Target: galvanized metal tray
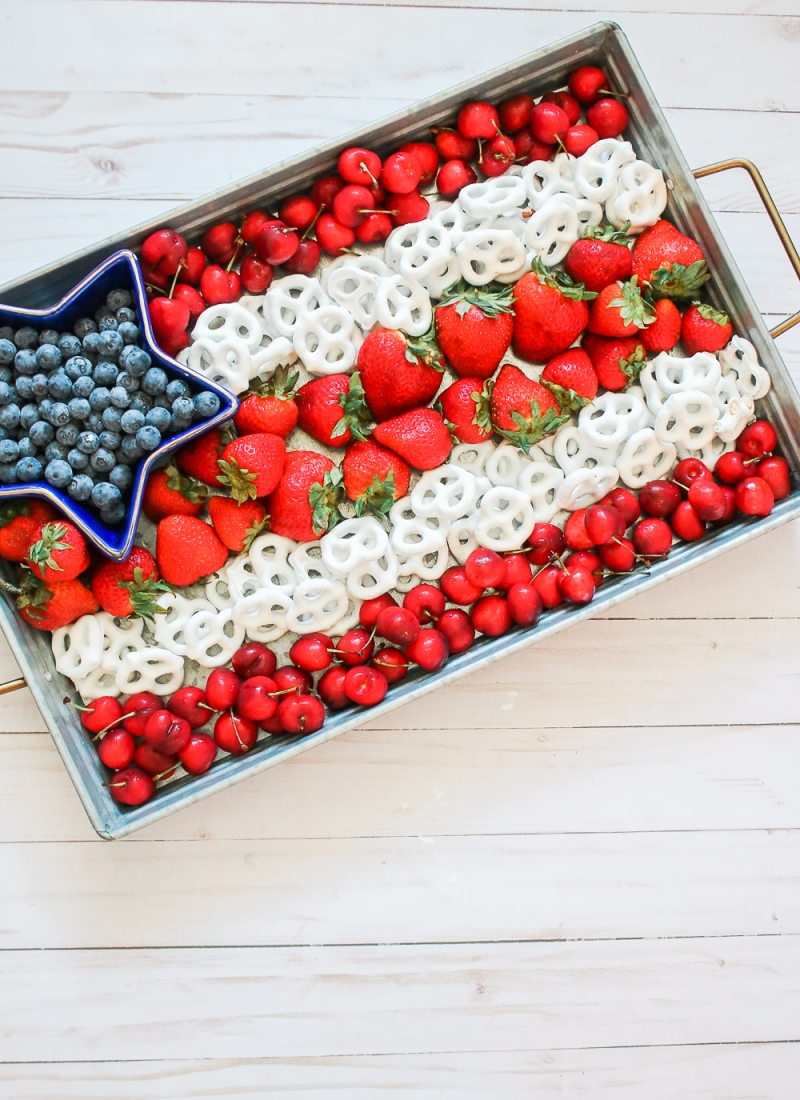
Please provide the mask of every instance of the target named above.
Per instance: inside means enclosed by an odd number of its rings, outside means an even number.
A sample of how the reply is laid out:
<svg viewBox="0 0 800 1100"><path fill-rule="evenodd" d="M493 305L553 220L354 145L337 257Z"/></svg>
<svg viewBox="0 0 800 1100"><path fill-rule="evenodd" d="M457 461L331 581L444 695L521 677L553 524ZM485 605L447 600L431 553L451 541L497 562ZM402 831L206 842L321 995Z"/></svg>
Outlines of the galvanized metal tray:
<svg viewBox="0 0 800 1100"><path fill-rule="evenodd" d="M701 244L712 272L710 298L731 316L735 332L751 340L772 378L772 389L758 410L772 421L793 474L793 491L766 519L742 519L695 544L682 544L649 571L608 579L587 607L561 607L544 615L535 629L514 631L497 639L485 639L449 662L441 672L430 675L417 671L393 689L382 704L369 710L352 709L329 717L320 732L301 738L268 738L243 757L222 759L202 777L181 777L162 785L152 803L126 810L113 801L106 786L109 776L75 713L62 702L73 686L55 671L48 636L25 625L6 596L0 597L0 622L23 676L0 687L0 694L28 684L96 831L105 838L119 838L287 758L292 757L459 677L528 646L731 549L800 515L800 494L796 475L800 468L800 399L772 338L800 320L800 313L769 333L625 37L617 24L601 23L596 26L370 126L273 167L255 176L0 288L0 303L39 308L57 300L113 251L123 247L137 248L148 233L166 223L192 238L216 219L230 220L260 204L275 207L287 194L308 188L316 177L334 171L339 151L348 144L366 145L386 154L402 142L428 137L431 127L451 122L459 106L469 98L500 100L522 91L535 95L565 84L568 73L580 64L599 64L610 74L614 87L629 93L630 126L627 135L642 158L663 169L671 192L666 215ZM697 176L740 166L751 174L799 277L800 259L757 170L746 161L727 161L696 172Z"/></svg>

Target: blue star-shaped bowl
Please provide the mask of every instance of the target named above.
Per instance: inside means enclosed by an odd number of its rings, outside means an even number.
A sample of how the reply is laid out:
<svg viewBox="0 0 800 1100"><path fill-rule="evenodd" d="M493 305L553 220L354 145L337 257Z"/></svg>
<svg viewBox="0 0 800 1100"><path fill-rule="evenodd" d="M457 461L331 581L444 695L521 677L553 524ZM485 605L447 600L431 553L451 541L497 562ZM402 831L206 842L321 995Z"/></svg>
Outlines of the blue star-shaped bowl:
<svg viewBox="0 0 800 1100"><path fill-rule="evenodd" d="M0 305L0 327L9 325L15 329L27 324L38 330L70 331L79 317L94 317L111 289L124 288L131 292L139 318L141 344L150 355L154 364L163 367L170 377L187 380L195 393L204 389L215 393L221 399L218 413L165 440L156 450L145 456L133 470L134 478L127 500L128 511L125 520L115 527L105 525L96 512L71 499L67 494L42 481L18 485L0 486L0 501L27 496L44 498L63 512L104 555L117 561L126 558L131 549L139 520L146 480L150 471L166 455L215 426L231 418L239 407L239 401L229 391L176 361L158 347L151 327L143 276L136 256L128 249L115 253L90 273L60 301L50 309L29 309Z"/></svg>

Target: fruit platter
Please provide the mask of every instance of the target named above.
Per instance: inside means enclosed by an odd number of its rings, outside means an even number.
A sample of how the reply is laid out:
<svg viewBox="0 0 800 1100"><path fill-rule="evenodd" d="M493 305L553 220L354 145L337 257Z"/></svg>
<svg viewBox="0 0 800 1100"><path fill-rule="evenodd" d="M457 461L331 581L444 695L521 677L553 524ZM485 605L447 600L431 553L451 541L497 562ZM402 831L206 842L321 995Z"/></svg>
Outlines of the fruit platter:
<svg viewBox="0 0 800 1100"><path fill-rule="evenodd" d="M798 395L621 31L603 24L497 72L5 288L0 289L0 607L5 633L98 833L116 838L671 577L800 514Z"/></svg>

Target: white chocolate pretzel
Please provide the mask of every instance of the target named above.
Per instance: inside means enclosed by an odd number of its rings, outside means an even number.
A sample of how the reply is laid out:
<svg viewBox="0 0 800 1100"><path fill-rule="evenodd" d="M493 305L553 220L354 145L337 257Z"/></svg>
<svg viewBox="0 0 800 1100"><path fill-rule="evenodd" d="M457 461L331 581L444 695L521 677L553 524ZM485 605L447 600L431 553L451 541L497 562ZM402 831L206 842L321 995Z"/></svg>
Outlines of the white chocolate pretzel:
<svg viewBox="0 0 800 1100"><path fill-rule="evenodd" d="M449 521L440 516L433 515L419 516L414 511L410 497L406 496L394 502L389 514L391 526L390 541L393 548L401 560L435 552L446 544L449 527Z"/></svg>
<svg viewBox="0 0 800 1100"><path fill-rule="evenodd" d="M620 444L610 446L600 445L595 438L588 437L576 423L568 422L557 431L554 442L554 456L558 465L565 474L570 474L579 469L593 465L613 466L620 451Z"/></svg>
<svg viewBox="0 0 800 1100"><path fill-rule="evenodd" d="M436 276L451 254L451 238L449 232L441 225L431 219L426 219L420 222L400 226L392 231L385 243L385 258L388 265L400 275L416 280L424 285L429 276Z"/></svg>
<svg viewBox="0 0 800 1100"><path fill-rule="evenodd" d="M718 389L721 381L721 367L715 355L705 352L699 352L690 357L679 357L662 352L652 360L653 377L663 393L668 397L675 393L691 390L713 393Z"/></svg>
<svg viewBox="0 0 800 1100"><path fill-rule="evenodd" d="M493 218L513 212L524 206L527 200L527 192L524 180L518 176L506 175L487 179L481 182L468 185L461 190L458 197L458 202L470 218L483 219Z"/></svg>
<svg viewBox="0 0 800 1100"><path fill-rule="evenodd" d="M529 499L532 505L535 523L549 523L559 510L556 499L565 476L561 469L546 462L530 462L519 475L518 484L519 488Z"/></svg>
<svg viewBox="0 0 800 1100"><path fill-rule="evenodd" d="M334 302L349 312L362 331L367 332L377 323L376 296L380 279L372 273L356 268L342 266L333 271L327 281L327 292Z"/></svg>
<svg viewBox="0 0 800 1100"><path fill-rule="evenodd" d="M620 170L627 164L634 162L636 158L630 143L614 138L606 138L594 143L577 161L575 172L575 192L596 203L604 203L615 190Z"/></svg>
<svg viewBox="0 0 800 1100"><path fill-rule="evenodd" d="M207 339L198 339L189 347L181 351L178 356L178 361L212 381L223 386L235 394L239 394L248 388L252 372L252 356L244 341L232 337L222 341Z"/></svg>
<svg viewBox="0 0 800 1100"><path fill-rule="evenodd" d="M341 620L348 608L349 598L345 587L341 582L334 580L317 579L301 582L295 591L291 608L286 619L289 629L301 634L317 632L326 633Z"/></svg>
<svg viewBox="0 0 800 1100"><path fill-rule="evenodd" d="M355 367L357 353L355 322L352 315L340 305L328 304L300 317L293 327L293 347L306 369L315 376L348 373Z"/></svg>
<svg viewBox="0 0 800 1100"><path fill-rule="evenodd" d="M453 520L472 511L477 500L478 492L478 484L476 476L462 467L449 463L424 473L410 494L411 507L417 516L438 516L444 520Z"/></svg>
<svg viewBox="0 0 800 1100"><path fill-rule="evenodd" d="M560 509L574 511L591 506L613 489L619 480L619 473L616 467L596 466L589 469L579 469L566 476L556 496L556 503Z"/></svg>
<svg viewBox="0 0 800 1100"><path fill-rule="evenodd" d="M295 328L302 318L331 302L317 279L298 274L286 276L274 282L266 293L264 305L264 314L270 330L289 339L293 337Z"/></svg>
<svg viewBox="0 0 800 1100"><path fill-rule="evenodd" d="M233 338L243 341L252 354L262 345L263 329L258 315L236 302L215 304L208 308L198 317L191 335L192 342L203 339L220 342Z"/></svg>
<svg viewBox="0 0 800 1100"><path fill-rule="evenodd" d="M87 614L67 626L60 628L52 633L51 644L57 671L63 675L74 681L85 678L100 667L103 656L103 627L95 614Z"/></svg>
<svg viewBox="0 0 800 1100"><path fill-rule="evenodd" d="M216 609L210 601L201 598L189 599L176 592L160 594L158 605L164 612L156 615L152 631L158 645L182 657L186 656L187 650L185 632L187 626L193 615L199 612L216 613Z"/></svg>
<svg viewBox="0 0 800 1100"><path fill-rule="evenodd" d="M322 562L332 577L344 578L363 563L375 561L384 555L389 545L389 535L375 518L369 515L342 521L320 539L320 546Z"/></svg>
<svg viewBox="0 0 800 1100"><path fill-rule="evenodd" d="M145 691L161 696L171 695L183 685L185 671L183 658L166 649L154 647L138 650L130 651L123 657L115 675L115 684L119 692L126 694Z"/></svg>
<svg viewBox="0 0 800 1100"><path fill-rule="evenodd" d="M532 532L535 522L532 504L528 496L520 490L502 486L496 486L487 491L483 496L475 524L475 537L479 545L497 552L509 551L519 549Z"/></svg>
<svg viewBox="0 0 800 1100"><path fill-rule="evenodd" d="M667 398L657 416L654 431L659 440L672 443L693 450L698 450L710 443L715 433L715 427L718 417L717 407L713 396L707 393L689 390L676 393Z"/></svg>
<svg viewBox="0 0 800 1100"><path fill-rule="evenodd" d="M248 555L249 560L260 586L269 586L277 588L288 595L292 595L297 583L294 570L289 561L289 556L297 545L294 541L271 532L266 532L255 539L250 547Z"/></svg>
<svg viewBox="0 0 800 1100"><path fill-rule="evenodd" d="M635 432L646 426L648 417L644 403L638 395L628 392L605 392L581 409L578 422L581 433L591 441L602 447L610 448L619 447Z"/></svg>
<svg viewBox="0 0 800 1100"><path fill-rule="evenodd" d="M581 195L576 178L577 163L574 157L560 153L553 161L533 161L523 168L522 175L530 205L534 210L538 210L553 196L564 193L572 195L577 198Z"/></svg>
<svg viewBox="0 0 800 1100"><path fill-rule="evenodd" d="M206 668L215 668L228 663L244 641L245 630L234 618L234 608L228 608L221 611L199 611L192 615L184 629L187 657Z"/></svg>
<svg viewBox="0 0 800 1100"><path fill-rule="evenodd" d="M556 195L540 206L527 223L523 237L523 241L533 255L539 259L547 267L555 266L565 258L569 250L579 237L579 221L576 207L562 200L562 196Z"/></svg>
<svg viewBox="0 0 800 1100"><path fill-rule="evenodd" d="M633 235L657 223L667 204L667 189L662 171L643 161L637 160L623 166L619 172L615 189L605 202L605 211L608 221L620 230L629 222L628 234Z"/></svg>
<svg viewBox="0 0 800 1100"><path fill-rule="evenodd" d="M521 241L509 230L490 228L471 230L456 247L455 252L461 274L465 281L473 285L481 286L505 276L521 274L527 263L525 249Z"/></svg>
<svg viewBox="0 0 800 1100"><path fill-rule="evenodd" d="M293 606L292 597L278 589L266 585L241 598L232 608L232 617L237 626L245 631L250 640L268 643L276 640L288 631L287 617Z"/></svg>
<svg viewBox="0 0 800 1100"><path fill-rule="evenodd" d="M376 314L378 321L383 327L403 331L412 336L420 336L426 333L431 326L432 310L429 294L417 279L397 274L381 280L376 295Z"/></svg>
<svg viewBox="0 0 800 1100"><path fill-rule="evenodd" d="M652 428L647 427L633 434L625 444L616 463L622 481L630 488L639 489L650 481L667 477L676 459L677 452L673 443L660 441Z"/></svg>
<svg viewBox="0 0 800 1100"><path fill-rule="evenodd" d="M729 344L720 353L722 368L725 372L734 371L737 376L738 387L741 394L752 397L754 401L763 398L769 391L771 383L769 372L759 363L754 346L744 338L734 336Z"/></svg>

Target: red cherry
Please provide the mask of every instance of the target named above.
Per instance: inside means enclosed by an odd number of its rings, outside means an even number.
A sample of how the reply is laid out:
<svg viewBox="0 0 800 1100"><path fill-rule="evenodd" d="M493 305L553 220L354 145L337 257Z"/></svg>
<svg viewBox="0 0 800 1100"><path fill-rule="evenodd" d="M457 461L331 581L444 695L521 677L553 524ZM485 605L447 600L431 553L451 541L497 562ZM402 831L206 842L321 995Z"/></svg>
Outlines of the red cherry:
<svg viewBox="0 0 800 1100"><path fill-rule="evenodd" d="M774 455L763 459L755 466L755 474L767 483L772 491L775 501L782 500L791 493L791 483L789 466L786 460L782 457Z"/></svg>
<svg viewBox="0 0 800 1100"><path fill-rule="evenodd" d="M346 182L356 184L368 185L379 178L381 171L381 160L377 154L369 150L359 147L349 147L340 154L338 164L339 173Z"/></svg>
<svg viewBox="0 0 800 1100"><path fill-rule="evenodd" d="M325 718L325 711L322 703L316 696L309 694L287 696L280 704L278 710L278 716L286 733L293 734L310 734L317 731L323 726Z"/></svg>
<svg viewBox="0 0 800 1100"><path fill-rule="evenodd" d="M111 793L115 800L123 804L134 806L140 805L152 798L156 789L153 779L139 768L129 767L116 773L108 786Z"/></svg>
<svg viewBox="0 0 800 1100"><path fill-rule="evenodd" d="M556 104L540 102L533 109L531 117L531 130L535 138L542 142L550 144L555 143L557 138L562 138L571 124L565 110Z"/></svg>
<svg viewBox="0 0 800 1100"><path fill-rule="evenodd" d="M413 642L420 632L420 623L415 614L404 606L384 609L379 616L376 625L377 634L394 645L403 647Z"/></svg>
<svg viewBox="0 0 800 1100"><path fill-rule="evenodd" d="M446 198L455 198L462 188L477 181L477 176L470 165L461 160L450 160L443 164L438 173L436 184L438 191Z"/></svg>
<svg viewBox="0 0 800 1100"><path fill-rule="evenodd" d="M595 584L591 573L586 569L578 567L573 569L561 572L558 584L560 594L564 599L577 604L585 604L592 601L595 591Z"/></svg>
<svg viewBox="0 0 800 1100"><path fill-rule="evenodd" d="M569 571L578 568L583 568L590 572L597 587L601 584L604 578L604 572L602 563L600 557L594 551L575 551L568 555L564 563Z"/></svg>
<svg viewBox="0 0 800 1100"><path fill-rule="evenodd" d="M207 703L205 691L197 686L186 686L181 688L172 695L167 704L167 709L177 716L186 720L189 724L192 730L199 728L209 720L211 713L208 707L200 705Z"/></svg>
<svg viewBox="0 0 800 1100"><path fill-rule="evenodd" d="M317 241L310 239L300 240L297 250L291 258L284 263L284 269L287 273L309 275L314 271L318 264L321 256L321 248Z"/></svg>
<svg viewBox="0 0 800 1100"><path fill-rule="evenodd" d="M750 458L759 458L773 451L777 445L777 435L771 424L764 420L757 420L744 429L737 440L737 449Z"/></svg>
<svg viewBox="0 0 800 1100"><path fill-rule="evenodd" d="M714 469L714 477L726 485L734 485L748 475L752 467L748 466L746 457L742 452L736 450L720 454Z"/></svg>
<svg viewBox="0 0 800 1100"><path fill-rule="evenodd" d="M366 215L363 222L355 230L356 239L363 243L373 243L384 240L389 236L393 227L393 219L384 212L373 212Z"/></svg>
<svg viewBox="0 0 800 1100"><path fill-rule="evenodd" d="M535 625L541 615L543 604L540 593L531 581L514 584L507 592L508 611L513 622L520 626L529 627Z"/></svg>
<svg viewBox="0 0 800 1100"><path fill-rule="evenodd" d="M382 673L390 684L397 682L406 676L410 666L408 660L401 651L390 647L386 647L378 652L371 661L371 665Z"/></svg>
<svg viewBox="0 0 800 1100"><path fill-rule="evenodd" d="M387 209L392 210L391 221L394 226L398 226L424 220L428 216L430 205L428 201L416 189L404 194L389 194L386 198Z"/></svg>
<svg viewBox="0 0 800 1100"><path fill-rule="evenodd" d="M130 708L126 707L125 713L118 699L110 696L103 696L87 704L85 709L80 712L80 720L85 729L93 733L98 733L118 723L122 717Z"/></svg>
<svg viewBox="0 0 800 1100"><path fill-rule="evenodd" d="M447 569L438 582L446 597L450 602L465 605L471 604L483 594L483 589L474 585L468 580L463 566L454 566Z"/></svg>
<svg viewBox="0 0 800 1100"><path fill-rule="evenodd" d="M730 486L721 486L725 499L725 511L718 521L715 522L717 527L729 522L736 515L736 509L735 490Z"/></svg>
<svg viewBox="0 0 800 1100"><path fill-rule="evenodd" d="M216 711L223 711L232 707L237 697L241 681L235 673L224 667L212 670L207 680L205 690L208 704Z"/></svg>
<svg viewBox="0 0 800 1100"><path fill-rule="evenodd" d="M608 88L608 79L603 70L593 66L581 66L570 75L568 83L569 89L573 96L582 104L590 104L596 101L602 91Z"/></svg>
<svg viewBox="0 0 800 1100"><path fill-rule="evenodd" d="M704 522L700 519L692 505L687 500L680 503L671 515L670 522L673 530L678 537L686 541L694 541L702 537L705 533L706 527Z"/></svg>
<svg viewBox="0 0 800 1100"><path fill-rule="evenodd" d="M530 584L532 577L532 572L529 561L525 555L520 553L509 553L503 557L505 572L503 579L497 587L507 590L518 584Z"/></svg>
<svg viewBox="0 0 800 1100"><path fill-rule="evenodd" d="M243 220L239 235L245 243L252 245L264 225L274 220L271 215L262 210L256 210L247 214Z"/></svg>
<svg viewBox="0 0 800 1100"><path fill-rule="evenodd" d="M311 197L303 195L292 195L282 203L279 212L279 217L285 224L301 231L308 229L314 222L317 214L318 206ZM243 228L242 236L246 235Z"/></svg>
<svg viewBox="0 0 800 1100"><path fill-rule="evenodd" d="M576 157L581 156L599 140L599 135L591 126L584 124L572 125L566 132L563 139L567 152Z"/></svg>
<svg viewBox="0 0 800 1100"><path fill-rule="evenodd" d="M623 536L626 528L624 517L613 505L596 504L587 509L584 524L587 535L592 541L595 546L602 546L613 538Z"/></svg>
<svg viewBox="0 0 800 1100"><path fill-rule="evenodd" d="M738 483L735 489L735 499L738 510L746 515L761 516L766 516L772 511L775 501L774 494L766 480L756 476L749 476Z"/></svg>
<svg viewBox="0 0 800 1100"><path fill-rule="evenodd" d="M587 509L579 509L571 513L565 525L564 532L564 540L567 547L572 550L584 550L593 549L595 544L586 529L585 522Z"/></svg>
<svg viewBox="0 0 800 1100"><path fill-rule="evenodd" d="M674 483L663 480L655 480L643 486L639 493L639 505L644 513L651 516L664 517L671 515L680 503L682 499L680 489Z"/></svg>
<svg viewBox="0 0 800 1100"><path fill-rule="evenodd" d="M217 744L213 737L205 733L193 732L189 741L178 754L182 766L189 774L196 775L202 774L210 768L216 758Z"/></svg>
<svg viewBox="0 0 800 1100"><path fill-rule="evenodd" d="M299 235L279 220L275 219L264 223L253 242L253 250L260 259L274 266L283 264L293 256L299 246Z"/></svg>
<svg viewBox="0 0 800 1100"><path fill-rule="evenodd" d="M148 300L151 300L156 295L152 288L154 287L166 292L170 285L172 277L160 271L160 269L142 261L141 266L143 275L146 285Z"/></svg>
<svg viewBox="0 0 800 1100"><path fill-rule="evenodd" d="M518 94L502 102L498 108L499 123L503 131L514 133L529 125L531 114L534 104L532 97L524 94Z"/></svg>
<svg viewBox="0 0 800 1100"><path fill-rule="evenodd" d="M618 486L601 499L600 504L611 504L621 513L625 521L626 529L638 519L641 513L640 505L635 495L629 490Z"/></svg>
<svg viewBox="0 0 800 1100"><path fill-rule="evenodd" d="M422 173L419 184L425 186L433 182L439 165L439 155L436 148L432 143L424 142L413 142L402 145L397 152L410 154L415 157L421 167Z"/></svg>
<svg viewBox="0 0 800 1100"><path fill-rule="evenodd" d="M167 779L171 777L177 768L179 761L178 755L171 753L165 753L153 748L148 742L143 742L134 750L134 764L156 780Z"/></svg>
<svg viewBox="0 0 800 1100"><path fill-rule="evenodd" d="M365 664L371 659L374 651L374 643L368 631L363 628L355 628L341 637L336 647L336 655L346 666L353 666Z"/></svg>
<svg viewBox="0 0 800 1100"><path fill-rule="evenodd" d="M467 580L476 587L483 589L491 588L500 586L505 576L506 568L504 560L492 550L478 547L469 554L464 567Z"/></svg>
<svg viewBox="0 0 800 1100"><path fill-rule="evenodd" d="M182 236L170 228L162 228L149 235L142 244L141 251L142 258L147 264L158 267L163 274L173 275L177 272L182 261L186 258L188 251L188 244Z"/></svg>
<svg viewBox="0 0 800 1100"><path fill-rule="evenodd" d="M364 601L359 611L359 620L363 626L370 630L376 625L378 617L383 610L388 607L398 607L397 603L388 592L378 597Z"/></svg>
<svg viewBox="0 0 800 1100"><path fill-rule="evenodd" d="M436 671L445 665L449 655L449 644L444 633L433 627L427 627L421 630L417 638L404 651L406 657L428 672Z"/></svg>
<svg viewBox="0 0 800 1100"><path fill-rule="evenodd" d="M531 549L527 556L529 561L536 565L544 565L549 563L554 555L560 555L565 547L563 532L555 525L548 523L537 523L527 541Z"/></svg>
<svg viewBox="0 0 800 1100"><path fill-rule="evenodd" d="M311 191L311 197L318 210L331 211L334 196L345 184L345 180L337 174L319 178L313 185ZM370 180L367 175L364 179L354 179L348 182L369 184Z"/></svg>
<svg viewBox="0 0 800 1100"><path fill-rule="evenodd" d="M238 229L233 223L225 222L211 227L203 236L201 240L201 249L210 260L219 265L227 265L236 253L236 240L238 236Z"/></svg>
<svg viewBox="0 0 800 1100"><path fill-rule="evenodd" d="M627 126L629 119L628 112L625 106L617 99L606 97L595 102L586 112L586 120L588 124L597 134L599 138L611 138L620 136Z"/></svg>
<svg viewBox="0 0 800 1100"><path fill-rule="evenodd" d="M320 679L318 685L318 689L320 696L326 705L332 710L341 710L348 706L350 701L344 692L344 686L347 670L341 666L335 666L328 669Z"/></svg>
<svg viewBox="0 0 800 1100"><path fill-rule="evenodd" d="M616 573L629 572L635 567L636 562L634 546L630 539L624 538L615 539L598 548L597 553L604 566Z"/></svg>
<svg viewBox="0 0 800 1100"><path fill-rule="evenodd" d="M417 188L422 176L422 165L412 153L397 152L390 155L384 162L380 179L384 187L391 193L404 194L412 191Z"/></svg>
<svg viewBox="0 0 800 1100"><path fill-rule="evenodd" d="M458 160L466 162L472 160L477 155L477 143L475 139L467 138L457 132L450 130L439 130L435 137L436 148L439 155L444 161Z"/></svg>
<svg viewBox="0 0 800 1100"><path fill-rule="evenodd" d="M518 163L528 163L538 160L548 161L556 150L556 146L538 141L534 136L529 128L527 128L514 135L514 142Z"/></svg>
<svg viewBox="0 0 800 1100"><path fill-rule="evenodd" d="M475 636L475 629L468 613L459 608L446 610L437 622L437 627L448 641L450 655L455 655L468 649L473 643Z"/></svg>
<svg viewBox="0 0 800 1100"><path fill-rule="evenodd" d="M568 92L564 91L546 93L541 99L541 102L550 103L554 103L563 109L567 115L571 127L575 126L580 118L581 108L580 104L574 96Z"/></svg>
<svg viewBox="0 0 800 1100"><path fill-rule="evenodd" d="M185 719L178 717L168 710L164 709L154 712L147 721L144 731L144 737L151 746L160 752L170 754L177 753L188 741L191 735L191 727Z"/></svg>
<svg viewBox="0 0 800 1100"><path fill-rule="evenodd" d="M344 683L344 691L350 701L358 705L370 707L376 705L382 701L388 690L388 680L382 672L371 666L360 666L349 669L346 675Z"/></svg>
<svg viewBox="0 0 800 1100"><path fill-rule="evenodd" d="M123 723L125 728L135 736L143 736L146 724L150 716L156 711L162 708L163 704L161 698L150 692L140 692L129 697L124 708L126 716Z"/></svg>
<svg viewBox="0 0 800 1100"><path fill-rule="evenodd" d="M645 517L634 527L632 540L636 551L639 555L647 558L667 555L672 545L672 530L666 520L656 517Z"/></svg>
<svg viewBox="0 0 800 1100"><path fill-rule="evenodd" d="M316 227L316 231L318 243L325 252L331 255L338 255L351 247L355 239L355 235L353 231L339 222L332 214L326 213L319 218Z"/></svg>
<svg viewBox="0 0 800 1100"><path fill-rule="evenodd" d="M332 660L330 652L334 647L332 639L328 636L319 632L315 632L301 637L293 644L289 651L290 660L298 667L307 672L315 672L322 671L330 666Z"/></svg>
<svg viewBox="0 0 800 1100"><path fill-rule="evenodd" d="M178 274L178 285L185 284L189 284L196 285L199 281L203 271L207 265L208 261L205 255L201 249L197 247L190 247Z"/></svg>
<svg viewBox="0 0 800 1100"><path fill-rule="evenodd" d="M154 299L149 306L150 318L155 336L160 341L165 338L173 337L184 332L189 324L191 313L189 305L185 302L176 298L159 297Z"/></svg>
<svg viewBox="0 0 800 1100"><path fill-rule="evenodd" d="M490 177L501 176L513 164L516 158L516 149L513 140L501 133L483 146L479 160L479 165L483 173Z"/></svg>
<svg viewBox="0 0 800 1100"><path fill-rule="evenodd" d="M483 597L476 602L471 611L471 619L476 630L490 637L497 637L506 632L512 626L512 620L507 600L500 596L491 595Z"/></svg>
<svg viewBox="0 0 800 1100"><path fill-rule="evenodd" d="M341 224L352 229L361 225L369 212L375 209L376 204L372 194L367 188L361 185L351 184L341 189L334 198L333 205L333 214Z"/></svg>
<svg viewBox="0 0 800 1100"><path fill-rule="evenodd" d="M277 710L273 716L258 723L260 729L274 736L282 734L286 732Z"/></svg>
<svg viewBox="0 0 800 1100"><path fill-rule="evenodd" d="M173 299L183 302L189 307L190 317L190 321L196 321L201 314L207 308L207 304L197 289L187 283L179 283L175 287L173 294Z"/></svg>
<svg viewBox="0 0 800 1100"><path fill-rule="evenodd" d="M272 677L279 692L293 691L295 695L311 692L313 685L313 678L308 672L290 664L277 669Z"/></svg>
<svg viewBox="0 0 800 1100"><path fill-rule="evenodd" d="M721 486L711 479L701 478L694 481L690 486L687 498L701 520L707 522L713 522L720 519L724 514L726 506L726 498Z"/></svg>
<svg viewBox="0 0 800 1100"><path fill-rule="evenodd" d="M679 462L676 466L672 476L674 481L680 486L688 488L692 482L700 478L712 478L711 472L708 468L700 459L694 458L687 458Z"/></svg>
<svg viewBox="0 0 800 1100"><path fill-rule="evenodd" d="M274 271L272 264L261 259L253 251L249 251L243 258L240 267L240 276L243 288L249 295L261 295L269 288L273 279Z"/></svg>
<svg viewBox="0 0 800 1100"><path fill-rule="evenodd" d="M434 585L422 583L414 588L405 595L403 602L403 607L411 611L423 625L436 621L445 609L446 602L442 591Z"/></svg>
<svg viewBox="0 0 800 1100"><path fill-rule="evenodd" d="M208 305L213 305L237 301L241 294L241 282L239 274L233 271L227 272L221 267L216 265L210 265L204 270L200 283L200 291Z"/></svg>
<svg viewBox="0 0 800 1100"><path fill-rule="evenodd" d="M247 678L240 686L235 705L237 711L245 718L257 723L270 718L277 711L278 703L274 693L279 689L272 678L261 676Z"/></svg>
<svg viewBox="0 0 800 1100"><path fill-rule="evenodd" d="M563 571L559 566L551 565L543 568L533 578L533 585L539 593L544 607L548 609L555 608L564 601L560 591L559 584Z"/></svg>
<svg viewBox="0 0 800 1100"><path fill-rule="evenodd" d="M110 731L104 735L98 746L98 755L103 764L113 770L127 768L132 762L135 749L135 739L124 727Z"/></svg>
<svg viewBox="0 0 800 1100"><path fill-rule="evenodd" d="M457 122L458 131L463 137L473 139L489 139L494 137L499 129L499 119L498 112L492 104L485 101L469 101L460 110Z"/></svg>
<svg viewBox="0 0 800 1100"><path fill-rule="evenodd" d="M242 679L246 679L252 676L263 676L272 677L277 665L276 655L263 642L251 641L238 649L234 654L231 662L236 675ZM215 706L215 709L227 709L233 702L229 702L220 707ZM235 698L239 683L232 697Z"/></svg>
<svg viewBox="0 0 800 1100"><path fill-rule="evenodd" d="M214 726L214 738L219 748L233 755L241 755L251 749L257 740L258 727L255 722L231 711L220 715Z"/></svg>

